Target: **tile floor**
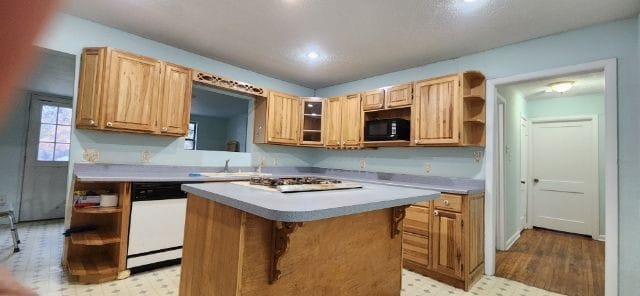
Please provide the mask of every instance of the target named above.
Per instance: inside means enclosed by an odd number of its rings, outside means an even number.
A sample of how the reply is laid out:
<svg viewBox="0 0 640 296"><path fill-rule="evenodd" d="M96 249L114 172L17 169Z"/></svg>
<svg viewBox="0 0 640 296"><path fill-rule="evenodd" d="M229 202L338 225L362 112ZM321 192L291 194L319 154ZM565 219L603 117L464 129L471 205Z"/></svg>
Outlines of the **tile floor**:
<svg viewBox="0 0 640 296"><path fill-rule="evenodd" d="M40 295L170 295L177 295L180 275L180 270L179 266L170 267L131 276L127 279L98 285L83 285L70 283L63 269L60 265L62 249L62 239L63 225L61 221L44 221L46 222L23 223L18 226L22 241L20 253L12 254L13 249L8 227L0 224L0 265L12 271L21 282L30 287ZM431 295L446 295L450 296L471 295L524 296L559 295L502 278L486 276L475 285L470 292L465 292L406 270L403 273L402 296Z"/></svg>

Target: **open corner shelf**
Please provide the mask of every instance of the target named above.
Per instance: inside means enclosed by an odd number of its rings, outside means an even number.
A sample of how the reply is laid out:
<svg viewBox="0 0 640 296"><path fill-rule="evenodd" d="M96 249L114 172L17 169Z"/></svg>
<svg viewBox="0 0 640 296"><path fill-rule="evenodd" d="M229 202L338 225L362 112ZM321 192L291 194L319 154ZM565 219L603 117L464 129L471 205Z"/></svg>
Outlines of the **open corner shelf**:
<svg viewBox="0 0 640 296"><path fill-rule="evenodd" d="M476 95L466 95L462 98L466 101L475 102L484 103L485 101L485 100L484 96Z"/></svg>
<svg viewBox="0 0 640 296"><path fill-rule="evenodd" d="M363 142L363 146L367 148L380 147L405 147L410 146L410 141L406 140L395 140L391 141L367 141Z"/></svg>
<svg viewBox="0 0 640 296"><path fill-rule="evenodd" d="M77 245L94 246L98 246L112 244L121 242L120 235L113 231L88 231L90 232L75 233L70 236L71 243Z"/></svg>
<svg viewBox="0 0 640 296"><path fill-rule="evenodd" d="M78 258L70 258L68 261L68 269L70 274L76 276L103 275L117 275L117 266L112 258L110 258L107 256L97 254L93 256L82 257L80 261Z"/></svg>
<svg viewBox="0 0 640 296"><path fill-rule="evenodd" d="M102 214L121 213L122 209L118 207L103 207L79 208L75 208L74 206L73 211L74 213L89 214Z"/></svg>

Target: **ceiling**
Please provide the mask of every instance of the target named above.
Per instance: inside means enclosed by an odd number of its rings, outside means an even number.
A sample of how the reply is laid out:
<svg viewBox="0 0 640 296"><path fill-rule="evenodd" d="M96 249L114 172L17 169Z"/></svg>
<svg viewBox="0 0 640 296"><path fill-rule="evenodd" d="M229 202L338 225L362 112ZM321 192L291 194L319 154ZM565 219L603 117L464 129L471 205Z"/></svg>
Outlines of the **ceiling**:
<svg viewBox="0 0 640 296"><path fill-rule="evenodd" d="M195 84L192 93L191 110L191 114L214 117L229 118L242 114L246 115L248 114L250 97L235 94Z"/></svg>
<svg viewBox="0 0 640 296"><path fill-rule="evenodd" d="M520 96L527 100L556 98L560 96L574 96L598 93L604 93L605 86L604 71L589 73L581 73L538 80L523 82L499 87L498 91L504 96L508 96L515 95ZM561 81L574 81L573 87L568 91L560 94L556 92L544 92L549 84Z"/></svg>
<svg viewBox="0 0 640 296"><path fill-rule="evenodd" d="M460 0L406 0L400 1L378 0L180 0L68 0L67 13L257 72L314 89L431 63L530 39L609 21L639 15L640 0L480 0L470 3ZM306 57L311 50L317 52L320 56L313 61Z"/></svg>

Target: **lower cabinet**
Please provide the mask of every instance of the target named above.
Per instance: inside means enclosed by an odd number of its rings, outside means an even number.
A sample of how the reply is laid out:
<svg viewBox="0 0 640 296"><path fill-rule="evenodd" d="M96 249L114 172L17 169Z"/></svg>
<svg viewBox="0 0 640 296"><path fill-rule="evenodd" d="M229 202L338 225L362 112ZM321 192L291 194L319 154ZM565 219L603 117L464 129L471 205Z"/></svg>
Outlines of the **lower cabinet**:
<svg viewBox="0 0 640 296"><path fill-rule="evenodd" d="M413 205L407 208L404 222L403 245L403 267L461 289L468 291L471 287L484 273L484 194L458 195L443 193L440 198L434 201Z"/></svg>

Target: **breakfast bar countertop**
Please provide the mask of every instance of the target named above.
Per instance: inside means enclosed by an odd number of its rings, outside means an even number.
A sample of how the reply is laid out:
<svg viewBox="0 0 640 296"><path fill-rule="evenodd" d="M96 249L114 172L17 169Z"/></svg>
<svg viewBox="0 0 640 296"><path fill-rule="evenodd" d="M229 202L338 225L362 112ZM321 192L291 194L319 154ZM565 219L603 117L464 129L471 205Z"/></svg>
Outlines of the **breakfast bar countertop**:
<svg viewBox="0 0 640 296"><path fill-rule="evenodd" d="M282 193L278 191L234 183L204 183L200 184L182 184L182 190L197 196L211 200L264 218L270 220L288 222L305 222L366 212L412 204L422 201L432 200L440 197L440 192L429 190L368 183L362 183L362 188L337 190L288 193Z"/></svg>

